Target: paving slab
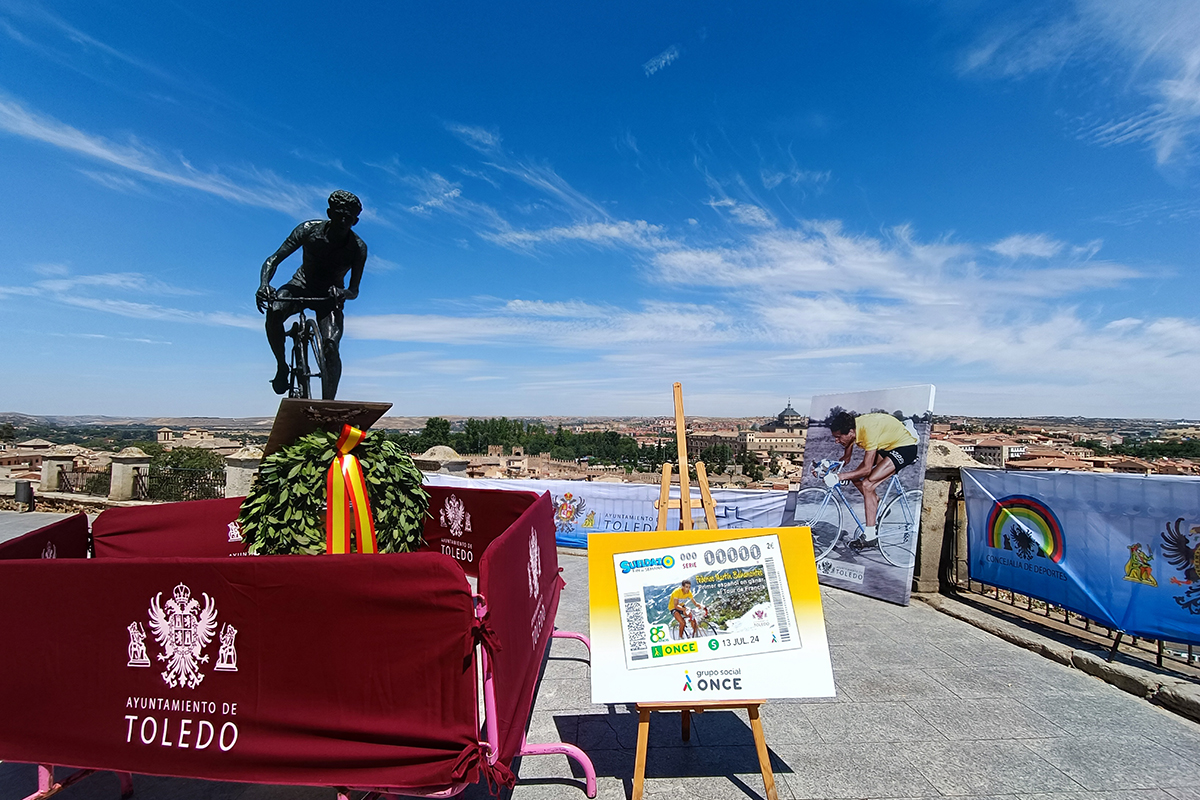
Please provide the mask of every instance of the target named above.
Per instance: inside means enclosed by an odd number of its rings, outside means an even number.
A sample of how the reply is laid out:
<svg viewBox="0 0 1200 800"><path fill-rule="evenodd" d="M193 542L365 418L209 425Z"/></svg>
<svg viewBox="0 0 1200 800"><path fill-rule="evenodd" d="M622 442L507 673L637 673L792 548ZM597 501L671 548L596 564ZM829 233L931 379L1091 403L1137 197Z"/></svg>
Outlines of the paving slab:
<svg viewBox="0 0 1200 800"><path fill-rule="evenodd" d="M74 515L45 512L36 512L0 511L0 542L11 540L25 534Z"/></svg>

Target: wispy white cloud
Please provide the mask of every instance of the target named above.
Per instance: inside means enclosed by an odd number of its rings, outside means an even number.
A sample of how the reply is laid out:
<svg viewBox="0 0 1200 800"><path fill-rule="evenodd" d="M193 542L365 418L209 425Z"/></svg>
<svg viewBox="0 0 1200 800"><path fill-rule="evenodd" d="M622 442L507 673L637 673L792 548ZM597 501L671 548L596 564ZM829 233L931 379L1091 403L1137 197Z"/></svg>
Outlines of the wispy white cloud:
<svg viewBox="0 0 1200 800"><path fill-rule="evenodd" d="M50 293L59 294L70 292L80 288L101 288L132 291L158 295L195 295L200 293L193 290L173 285L151 276L135 272L106 273L79 275L67 275L39 280L34 283L34 289Z"/></svg>
<svg viewBox="0 0 1200 800"><path fill-rule="evenodd" d="M430 173L422 180L413 179L422 191L423 199L408 209L414 213L426 214L436 209L443 209L451 202L461 197L462 193L461 184L452 182L435 173Z"/></svg>
<svg viewBox="0 0 1200 800"><path fill-rule="evenodd" d="M447 130L454 134L467 145L485 154L501 152L502 140L498 132L475 126L451 122L445 124Z"/></svg>
<svg viewBox="0 0 1200 800"><path fill-rule="evenodd" d="M671 293L681 286L703 294L719 293L720 302L696 304L659 302L649 299L621 307L578 301L513 300L452 315L380 315L348 319L349 333L357 338L569 353L591 360L586 381L616 376L627 382L659 380L664 359L678 365L688 352L704 351L715 380L757 386L765 374L790 371L792 362L809 375L827 375L833 386L850 384L846 371L869 365L878 372L868 383L910 380L933 368L1010 377L1022 386L1040 380L1051 396L1067 397L1069 385L1096 387L1111 379L1113 363L1122 363L1122 382L1147 389L1174 380L1169 392L1176 404L1200 388L1200 364L1200 322L1177 318L1111 320L1081 306L1079 298L1091 291L1130 285L1148 276L1126 266L1093 258L1095 244L1073 246L1044 235L1017 234L992 245L922 239L905 226L874 236L850 233L834 221L807 221L794 228L760 229L722 247L696 247L678 241L646 252L655 279ZM526 390L544 380L549 392L566 391L552 377L534 378L530 367L521 367Z"/></svg>
<svg viewBox="0 0 1200 800"><path fill-rule="evenodd" d="M80 174L109 189L124 193L143 193L146 189L140 182L125 175L118 174L108 171L103 171L80 169Z"/></svg>
<svg viewBox="0 0 1200 800"><path fill-rule="evenodd" d="M367 272L376 273L384 273L393 271L399 269L400 265L396 262L376 255L372 253L368 255L368 257L365 268Z"/></svg>
<svg viewBox="0 0 1200 800"><path fill-rule="evenodd" d="M706 204L715 209L725 210L736 220L745 225L761 228L769 228L774 227L776 223L772 215L763 206L747 203L742 203L726 197L721 199L712 198Z"/></svg>
<svg viewBox="0 0 1200 800"><path fill-rule="evenodd" d="M168 307L153 304L114 299L104 299L63 295L55 297L57 301L73 306L138 319L191 323L258 330L262 328L261 318L224 312L196 311Z"/></svg>
<svg viewBox="0 0 1200 800"><path fill-rule="evenodd" d="M1012 259L1027 256L1046 259L1057 255L1065 246L1063 242L1054 240L1044 234L1031 235L1021 234L1014 234L989 246L989 250Z"/></svg>
<svg viewBox="0 0 1200 800"><path fill-rule="evenodd" d="M633 310L573 302L569 315L562 309L521 305L464 316L434 315L372 315L347 317L347 333L354 338L446 344L537 347L560 350L619 351L632 346L658 345L668 340L683 348L705 344L720 345L736 342L741 338L736 321L725 311L714 306L646 301Z"/></svg>
<svg viewBox="0 0 1200 800"><path fill-rule="evenodd" d="M520 316L581 319L610 317L615 313L616 308L578 301L555 302L520 300L520 299L508 301L503 307L505 312Z"/></svg>
<svg viewBox="0 0 1200 800"><path fill-rule="evenodd" d="M630 152L637 156L641 154L636 137L632 133L629 129L624 129L618 136L614 137L613 143L618 152Z"/></svg>
<svg viewBox="0 0 1200 800"><path fill-rule="evenodd" d="M572 223L558 227L565 231L576 227L611 221L609 212L585 193L576 189L549 164L515 156L505 148L499 132L490 129L447 121L445 128L467 145L485 157L480 169L457 168L462 174L488 181L495 188L501 188L501 181L506 178L514 178L535 192L538 197L560 215L566 215ZM462 185L435 173L426 173L419 176L397 176L420 189L420 201L409 210L419 213L430 211L449 211L477 221L484 229L481 235L507 247L539 239L538 233L513 233L513 227L500 212L485 203L464 198ZM558 234L559 239L586 238L586 234L582 237Z"/></svg>
<svg viewBox="0 0 1200 800"><path fill-rule="evenodd" d="M677 44L673 44L659 54L645 62L642 66L646 76L650 76L673 63L682 55L682 48Z"/></svg>
<svg viewBox="0 0 1200 800"><path fill-rule="evenodd" d="M170 81L175 80L169 73L146 61L111 46L88 34L40 5L22 2L10 2L4 3L0 11L56 30L69 41L80 47L96 52L106 58L114 59L160 79ZM3 25L10 36L23 44L34 45L31 39L20 32L6 20Z"/></svg>
<svg viewBox="0 0 1200 800"><path fill-rule="evenodd" d="M515 230L481 234L484 238L506 247L527 248L538 244L574 241L604 246L621 245L642 249L655 249L671 246L669 239L663 235L662 227L638 220L586 223L535 230Z"/></svg>
<svg viewBox="0 0 1200 800"><path fill-rule="evenodd" d="M73 332L65 332L51 331L48 335L56 337L90 339L114 341L122 341L136 343L160 345L171 345L172 342L165 340L153 339L142 337L136 337L114 336L106 334Z"/></svg>
<svg viewBox="0 0 1200 800"><path fill-rule="evenodd" d="M313 153L301 148L293 148L290 154L298 159L310 163L333 170L347 176L352 177L352 174L345 166L342 159L329 156L325 156Z"/></svg>
<svg viewBox="0 0 1200 800"><path fill-rule="evenodd" d="M73 274L64 265L36 265L33 271L44 276L26 286L0 286L0 299L15 297L39 298L51 302L130 318L254 329L262 328L261 318L218 311L184 309L125 299L122 295L143 298L147 296L195 296L203 293L187 288L174 285L152 276L137 272Z"/></svg>
<svg viewBox="0 0 1200 800"><path fill-rule="evenodd" d="M159 183L193 189L239 204L274 209L297 217L311 212L329 192L328 188L296 184L268 171L245 167L237 171L237 179L216 170L205 171L198 169L185 159L170 160L151 147L135 139L121 145L101 136L87 133L51 117L29 109L19 101L0 91L0 129L16 136L43 143Z"/></svg>
<svg viewBox="0 0 1200 800"><path fill-rule="evenodd" d="M827 171L804 170L792 165L786 170L781 170L764 167L759 173L764 187L773 190L784 183L788 183L792 186L809 185L815 188L821 187L830 180L832 173Z"/></svg>
<svg viewBox="0 0 1200 800"><path fill-rule="evenodd" d="M1142 142L1151 146L1157 163L1164 167L1190 151L1200 130L1200 17L1194 0L1162 0L1149 4L1138 0L1076 0L1058 4L1026 3L1013 4L1005 20L994 25L961 57L961 71L1015 78L1077 64L1104 74L1103 84L1128 87L1117 97L1140 108L1130 113L1085 124L1078 135L1103 146ZM1114 72L1112 55L1123 57L1123 64Z"/></svg>

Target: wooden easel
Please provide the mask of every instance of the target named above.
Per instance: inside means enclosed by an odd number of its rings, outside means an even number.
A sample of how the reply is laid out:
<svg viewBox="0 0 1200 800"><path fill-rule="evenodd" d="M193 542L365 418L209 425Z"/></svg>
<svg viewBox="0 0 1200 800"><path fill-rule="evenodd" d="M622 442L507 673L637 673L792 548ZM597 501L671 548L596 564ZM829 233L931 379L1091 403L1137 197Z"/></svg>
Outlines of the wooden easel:
<svg viewBox="0 0 1200 800"><path fill-rule="evenodd" d="M676 382L673 386L675 422L680 484L680 499L669 498L673 465L669 462L663 464L659 499L655 503L658 513L656 530L666 530L669 509L680 509L680 530L690 530L694 528L692 509L702 507L706 524L709 530L716 530L715 504L710 492L705 465L701 462L696 462L696 470L701 496L698 500L691 498L685 423L681 384Z"/></svg>
<svg viewBox="0 0 1200 800"><path fill-rule="evenodd" d="M728 710L746 708L749 717L767 800L778 800L777 794L759 711L765 700L729 700L692 703L653 702L637 704L639 718L632 800L642 800L644 787L650 715L650 711L681 711L682 741L690 741L690 716L692 712L701 713L707 710Z"/></svg>
<svg viewBox="0 0 1200 800"><path fill-rule="evenodd" d="M639 715L632 800L642 800L644 787L650 716L651 711L668 712L681 711L681 735L683 741L690 741L691 714L712 710L747 709L767 800L778 800L759 710L765 700L726 700L693 703L683 702L649 702L636 704ZM699 500L691 499L690 492L687 450L681 383L676 382L673 387L678 459L680 475L680 500L669 499L673 464L663 464L660 498L655 505L658 510L657 531L666 531L668 510L680 509L680 530L693 530L692 509L702 507L708 529L716 530L715 504L711 495L703 462L696 462L697 479L701 495Z"/></svg>

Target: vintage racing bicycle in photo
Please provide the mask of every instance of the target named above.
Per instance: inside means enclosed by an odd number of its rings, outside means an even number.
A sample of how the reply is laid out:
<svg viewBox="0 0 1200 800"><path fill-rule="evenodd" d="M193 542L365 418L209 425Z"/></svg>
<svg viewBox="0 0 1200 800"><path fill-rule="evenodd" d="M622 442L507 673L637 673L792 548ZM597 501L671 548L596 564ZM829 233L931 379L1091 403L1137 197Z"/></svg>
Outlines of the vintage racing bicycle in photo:
<svg viewBox="0 0 1200 800"><path fill-rule="evenodd" d="M697 609L693 609L685 615L684 633L682 640L713 636L717 635L718 631L710 621L710 613L707 606L702 606ZM673 616L669 629L669 636L672 641L680 641L678 622ZM694 622L696 629L694 633L692 628Z"/></svg>
<svg viewBox="0 0 1200 800"><path fill-rule="evenodd" d="M847 541L855 539L865 531L865 522L858 517L843 491L846 481L832 487L811 487L797 492L795 524L810 526L815 556L818 563L831 553L841 540L849 521L853 520L854 526L848 534ZM877 520L878 548L884 559L895 566L907 568L914 564L921 511L922 493L920 489L904 490L894 473L884 485L886 489L880 498ZM840 472L842 461L823 460L813 467L813 475L822 478L827 474ZM865 548L857 552L871 552Z"/></svg>

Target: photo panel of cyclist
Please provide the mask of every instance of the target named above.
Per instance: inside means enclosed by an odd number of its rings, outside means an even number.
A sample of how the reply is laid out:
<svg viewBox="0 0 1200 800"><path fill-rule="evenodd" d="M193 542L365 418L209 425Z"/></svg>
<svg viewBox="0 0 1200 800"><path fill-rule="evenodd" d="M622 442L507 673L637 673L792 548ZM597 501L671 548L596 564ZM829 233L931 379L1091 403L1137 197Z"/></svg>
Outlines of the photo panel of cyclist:
<svg viewBox="0 0 1200 800"><path fill-rule="evenodd" d="M927 450L932 423L934 387L928 384L901 388L813 396L804 455L804 474L795 499L794 524L811 527L819 582L903 605L909 602L916 558Z"/></svg>

